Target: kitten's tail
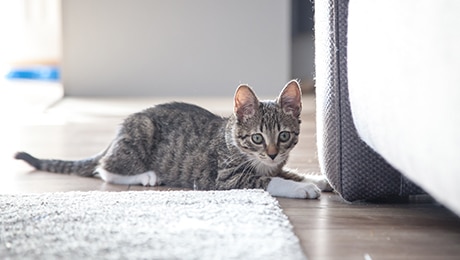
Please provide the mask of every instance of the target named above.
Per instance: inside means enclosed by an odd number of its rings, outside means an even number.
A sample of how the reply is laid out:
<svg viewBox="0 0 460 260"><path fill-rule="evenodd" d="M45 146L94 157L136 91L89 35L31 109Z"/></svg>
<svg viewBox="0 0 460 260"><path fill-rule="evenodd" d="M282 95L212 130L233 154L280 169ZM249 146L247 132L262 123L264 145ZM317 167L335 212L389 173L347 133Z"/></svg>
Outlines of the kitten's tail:
<svg viewBox="0 0 460 260"><path fill-rule="evenodd" d="M29 154L25 152L19 152L15 154L14 158L19 160L23 160L38 170L56 173L70 174L74 174L86 177L90 177L95 175L95 169L98 164L100 158L102 157L103 153L97 155L93 157L87 159L72 161L63 160L45 159L40 159L36 158Z"/></svg>

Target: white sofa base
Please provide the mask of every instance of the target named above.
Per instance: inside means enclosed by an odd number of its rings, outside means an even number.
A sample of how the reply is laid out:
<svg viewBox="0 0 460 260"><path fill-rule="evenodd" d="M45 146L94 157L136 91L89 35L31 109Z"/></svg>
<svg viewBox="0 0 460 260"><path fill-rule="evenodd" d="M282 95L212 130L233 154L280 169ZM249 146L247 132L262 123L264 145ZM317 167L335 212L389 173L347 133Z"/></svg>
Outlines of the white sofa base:
<svg viewBox="0 0 460 260"><path fill-rule="evenodd" d="M455 0L433 1L412 0L408 1L388 0L373 1L363 0L355 0L349 2L348 53L348 72L349 94L353 118L360 137L393 166L435 198L460 216L460 119L460 15L460 2Z"/></svg>

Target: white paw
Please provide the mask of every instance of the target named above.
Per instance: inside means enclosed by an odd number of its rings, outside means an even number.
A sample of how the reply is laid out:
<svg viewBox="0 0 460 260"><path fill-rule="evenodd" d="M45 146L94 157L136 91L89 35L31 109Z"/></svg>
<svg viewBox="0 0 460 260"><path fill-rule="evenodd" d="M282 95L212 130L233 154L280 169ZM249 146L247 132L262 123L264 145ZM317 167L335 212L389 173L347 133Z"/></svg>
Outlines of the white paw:
<svg viewBox="0 0 460 260"><path fill-rule="evenodd" d="M298 183L300 184L296 190L298 197L295 198L301 198L314 199L319 198L321 194L321 190L314 184L310 183Z"/></svg>
<svg viewBox="0 0 460 260"><path fill-rule="evenodd" d="M298 182L277 177L271 178L271 180L266 190L273 196L285 197L292 198L302 198L315 199L320 197L321 192L319 188L313 183Z"/></svg>
<svg viewBox="0 0 460 260"><path fill-rule="evenodd" d="M140 175L141 177L141 184L144 186L155 186L156 184L157 179L156 175L153 171L149 171Z"/></svg>
<svg viewBox="0 0 460 260"><path fill-rule="evenodd" d="M155 186L157 182L157 177L155 173L156 172L150 171L139 174L133 175L123 175L112 173L107 171L101 167L99 167L96 171L98 172L101 178L105 181L109 183L127 185L137 185L141 184L144 186Z"/></svg>
<svg viewBox="0 0 460 260"><path fill-rule="evenodd" d="M321 191L325 191L328 192L333 191L333 189L326 177L323 175L304 175L304 183L312 183L316 185Z"/></svg>

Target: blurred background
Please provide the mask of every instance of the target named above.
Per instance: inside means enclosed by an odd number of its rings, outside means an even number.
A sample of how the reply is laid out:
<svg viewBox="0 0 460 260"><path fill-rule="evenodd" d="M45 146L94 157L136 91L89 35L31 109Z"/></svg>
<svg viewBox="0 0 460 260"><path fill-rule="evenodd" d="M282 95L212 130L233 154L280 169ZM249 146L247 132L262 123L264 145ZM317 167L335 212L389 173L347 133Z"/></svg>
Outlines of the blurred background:
<svg viewBox="0 0 460 260"><path fill-rule="evenodd" d="M133 96L232 96L237 84L246 83L252 85L260 96L274 97L288 80L294 78L301 79L304 92L313 92L313 16L312 3L308 0L281 1L277 0L193 0L0 0L0 71L3 77L1 88L5 89L18 85L10 82L49 82L60 88L64 96Z"/></svg>

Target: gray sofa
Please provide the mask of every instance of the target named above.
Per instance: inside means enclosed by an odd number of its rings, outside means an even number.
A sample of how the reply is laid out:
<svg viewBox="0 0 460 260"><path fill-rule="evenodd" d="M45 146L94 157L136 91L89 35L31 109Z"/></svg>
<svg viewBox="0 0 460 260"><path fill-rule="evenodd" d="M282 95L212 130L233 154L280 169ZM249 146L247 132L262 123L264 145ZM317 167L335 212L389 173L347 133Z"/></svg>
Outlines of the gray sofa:
<svg viewBox="0 0 460 260"><path fill-rule="evenodd" d="M453 0L438 1L356 0L315 1L315 23L317 122L318 155L322 172L326 175L337 192L347 201L402 197L426 192L460 216L460 191L456 186L460 184L460 127L460 58L460 2Z"/></svg>

